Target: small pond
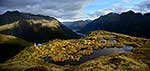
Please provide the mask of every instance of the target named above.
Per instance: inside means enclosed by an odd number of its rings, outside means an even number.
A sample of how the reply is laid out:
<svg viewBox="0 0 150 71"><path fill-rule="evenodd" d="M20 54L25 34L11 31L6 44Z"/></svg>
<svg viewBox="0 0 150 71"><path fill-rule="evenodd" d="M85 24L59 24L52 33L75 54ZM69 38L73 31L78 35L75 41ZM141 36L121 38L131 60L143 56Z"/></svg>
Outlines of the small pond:
<svg viewBox="0 0 150 71"><path fill-rule="evenodd" d="M134 47L127 45L125 45L121 48L114 47L101 49L94 50L93 54L89 55L90 56L86 56L80 57L82 58L78 61L72 61L70 60L62 62L55 62L50 59L52 58L46 57L42 58L45 59L43 60L49 63L51 63L63 66L66 65L80 65L80 64L85 62L96 58L102 56L114 54L120 53L131 52L133 48Z"/></svg>
<svg viewBox="0 0 150 71"><path fill-rule="evenodd" d="M76 34L77 34L81 36L87 36L84 34L76 32Z"/></svg>

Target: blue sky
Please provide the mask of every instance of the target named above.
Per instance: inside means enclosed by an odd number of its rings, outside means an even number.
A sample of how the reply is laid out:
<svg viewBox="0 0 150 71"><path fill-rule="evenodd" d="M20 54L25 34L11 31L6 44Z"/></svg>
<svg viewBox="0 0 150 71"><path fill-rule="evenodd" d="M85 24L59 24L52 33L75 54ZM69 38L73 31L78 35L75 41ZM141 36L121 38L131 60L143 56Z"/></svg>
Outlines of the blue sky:
<svg viewBox="0 0 150 71"><path fill-rule="evenodd" d="M115 5L122 5L122 6L130 8L131 7L136 6L134 5L138 4L144 0L93 0L86 8L85 6L85 11L89 13L93 13L93 12L98 10L101 9L106 9L111 8ZM89 9L90 9L90 10L89 11Z"/></svg>
<svg viewBox="0 0 150 71"><path fill-rule="evenodd" d="M98 10L101 9L105 9L110 8L114 3L115 5L116 1L119 3L118 0L109 0L110 1L106 0L94 0L94 1L90 3L86 8L85 6L85 12L89 13L93 13Z"/></svg>
<svg viewBox="0 0 150 71"><path fill-rule="evenodd" d="M77 20L84 19L94 19L101 16L102 15L107 14L111 12L120 13L125 12L129 10L132 10L136 12L140 12L144 13L146 12L150 12L150 0L0 0L0 14L2 14L6 12L7 11L12 11L17 10L21 12L36 14L46 15L57 18L58 19L61 21Z"/></svg>

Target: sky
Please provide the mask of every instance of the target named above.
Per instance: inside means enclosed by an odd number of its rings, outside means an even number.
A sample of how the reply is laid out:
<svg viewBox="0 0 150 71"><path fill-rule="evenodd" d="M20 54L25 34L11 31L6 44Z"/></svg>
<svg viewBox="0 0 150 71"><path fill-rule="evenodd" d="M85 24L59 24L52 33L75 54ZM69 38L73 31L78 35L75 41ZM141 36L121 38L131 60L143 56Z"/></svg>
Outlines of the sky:
<svg viewBox="0 0 150 71"><path fill-rule="evenodd" d="M125 12L129 10L132 10L136 12L147 13L145 12L150 12L150 0L0 0L0 14L2 14L6 12L7 11L12 11L17 10L21 12L36 14L46 15L57 18L58 20L63 21L69 21L85 19L94 19L106 14L111 13L109 12L120 13Z"/></svg>

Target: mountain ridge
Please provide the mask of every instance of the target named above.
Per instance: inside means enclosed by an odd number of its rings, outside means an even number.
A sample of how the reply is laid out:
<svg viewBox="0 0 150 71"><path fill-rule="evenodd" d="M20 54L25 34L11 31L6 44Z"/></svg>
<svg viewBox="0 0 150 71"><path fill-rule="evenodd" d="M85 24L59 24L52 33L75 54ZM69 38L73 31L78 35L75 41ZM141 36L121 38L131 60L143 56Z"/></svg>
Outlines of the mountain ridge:
<svg viewBox="0 0 150 71"><path fill-rule="evenodd" d="M150 23L149 19L150 17L149 13L142 14L140 13L134 13L136 12L129 10L131 11L124 12L120 14L114 13L110 13L106 15L101 16L85 26L80 32L87 34L88 33L92 31L99 30L104 30L112 32L121 33L133 36L139 37L143 37L150 38L149 36L150 36L149 30L150 30L148 26L150 25L149 23Z"/></svg>
<svg viewBox="0 0 150 71"><path fill-rule="evenodd" d="M55 38L62 39L70 39L77 38L80 36L76 34L76 33L69 29L58 21L58 20L52 17L40 15L35 15L26 13L22 13L18 11L9 11L0 16L0 33L3 34L11 35L19 37L24 39L28 41L39 43L45 42L50 40L53 39L57 39Z"/></svg>

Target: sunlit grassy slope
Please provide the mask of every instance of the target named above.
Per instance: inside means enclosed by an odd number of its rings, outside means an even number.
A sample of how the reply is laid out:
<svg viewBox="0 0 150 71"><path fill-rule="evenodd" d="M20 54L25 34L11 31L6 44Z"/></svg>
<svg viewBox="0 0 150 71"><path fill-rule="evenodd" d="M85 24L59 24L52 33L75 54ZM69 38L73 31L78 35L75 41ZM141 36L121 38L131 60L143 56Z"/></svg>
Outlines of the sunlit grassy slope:
<svg viewBox="0 0 150 71"><path fill-rule="evenodd" d="M95 31L84 37L80 39L70 40L61 40L57 39L57 40L50 41L46 43L41 46L38 46L35 48L32 46L25 49L18 54L14 57L10 59L6 62L0 65L1 70L4 70L9 71L7 70L17 71L15 70L21 71L23 70L28 71L32 70L34 71L41 70L39 69L46 71L148 71L150 70L149 66L150 68L150 41L149 39L132 37L130 36L104 31ZM133 52L125 53L121 53L104 56L98 57L94 59L87 61L81 64L75 66L73 65L65 65L61 66L56 64L55 63L59 62L63 62L67 60L78 61L82 58L80 57L91 55L93 52L93 50L105 48L115 47L122 48L123 46L124 45L129 45L135 48L131 51ZM46 57L47 57L51 58L54 62L54 63L50 63L46 62L41 58ZM115 44L111 42L111 40L116 40Z"/></svg>
<svg viewBox="0 0 150 71"><path fill-rule="evenodd" d="M18 25L15 23L19 23L18 22L14 22L14 23L6 25L4 25L0 26L0 32L6 30L11 29L16 27Z"/></svg>
<svg viewBox="0 0 150 71"><path fill-rule="evenodd" d="M8 35L0 34L0 44L18 44L23 46L27 46L32 44L31 43L19 38L12 36Z"/></svg>

